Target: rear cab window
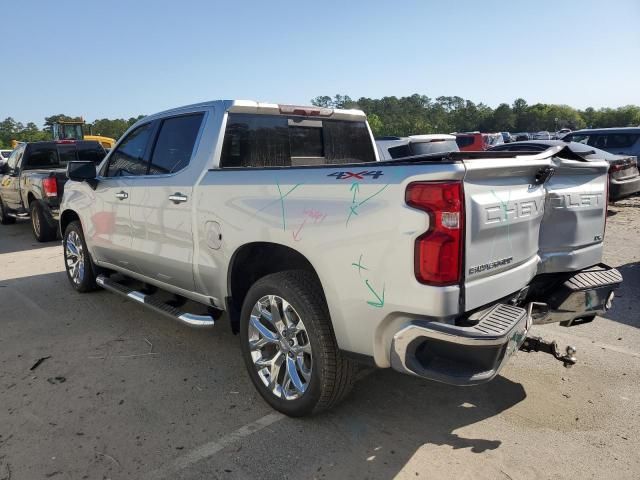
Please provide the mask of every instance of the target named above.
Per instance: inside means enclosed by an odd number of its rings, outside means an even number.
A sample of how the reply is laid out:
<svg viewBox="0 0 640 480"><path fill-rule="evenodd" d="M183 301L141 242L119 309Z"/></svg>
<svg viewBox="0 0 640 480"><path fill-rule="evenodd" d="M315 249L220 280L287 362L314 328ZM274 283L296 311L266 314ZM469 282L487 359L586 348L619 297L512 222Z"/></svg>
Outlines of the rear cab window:
<svg viewBox="0 0 640 480"><path fill-rule="evenodd" d="M69 161L86 160L90 160L97 164L103 159L106 153L102 147L97 143L88 143L82 142L74 143L55 143L32 144L28 145L28 155L24 169L65 169Z"/></svg>
<svg viewBox="0 0 640 480"><path fill-rule="evenodd" d="M230 167L275 167L362 163L375 162L374 145L365 121L349 121L329 119L321 119L282 115L270 115L235 113L229 113L225 133L220 164L221 168Z"/></svg>
<svg viewBox="0 0 640 480"><path fill-rule="evenodd" d="M23 169L27 170L32 169L40 169L57 168L59 165L58 151L53 143L47 143L45 144L31 144L27 146L25 160L23 164Z"/></svg>

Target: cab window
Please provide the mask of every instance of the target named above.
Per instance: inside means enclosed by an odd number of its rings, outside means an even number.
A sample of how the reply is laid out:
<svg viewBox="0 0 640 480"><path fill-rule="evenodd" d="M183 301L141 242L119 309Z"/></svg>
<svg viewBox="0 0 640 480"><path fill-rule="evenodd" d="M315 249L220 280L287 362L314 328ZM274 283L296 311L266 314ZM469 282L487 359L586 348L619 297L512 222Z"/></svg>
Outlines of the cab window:
<svg viewBox="0 0 640 480"><path fill-rule="evenodd" d="M153 130L152 123L147 123L135 129L127 136L110 156L106 173L106 177L133 176L145 175L147 173L148 163L145 157L146 148Z"/></svg>
<svg viewBox="0 0 640 480"><path fill-rule="evenodd" d="M17 166L19 165L20 161L22 158L25 146L20 146L14 150L7 161L7 164L10 171L12 171L16 170Z"/></svg>
<svg viewBox="0 0 640 480"><path fill-rule="evenodd" d="M204 115L202 113L194 114L164 119L161 124L158 135L151 158L148 174L153 175L175 173L187 167L190 161L201 124Z"/></svg>

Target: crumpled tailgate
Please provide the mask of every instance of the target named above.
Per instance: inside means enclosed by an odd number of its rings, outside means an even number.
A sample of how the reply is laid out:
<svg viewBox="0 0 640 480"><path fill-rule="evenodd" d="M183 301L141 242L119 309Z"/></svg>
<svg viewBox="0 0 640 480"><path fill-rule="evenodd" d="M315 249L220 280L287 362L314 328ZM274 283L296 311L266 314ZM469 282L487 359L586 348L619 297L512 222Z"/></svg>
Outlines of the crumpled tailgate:
<svg viewBox="0 0 640 480"><path fill-rule="evenodd" d="M586 267L600 262L606 209L607 163L603 161L586 161L564 159L556 155L563 150L556 147L540 154L503 158L481 158L464 160L466 170L464 184L466 215L466 235L464 259L464 310L468 311L514 293L525 287L537 273L567 271ZM554 174L540 183L540 173L551 166Z"/></svg>

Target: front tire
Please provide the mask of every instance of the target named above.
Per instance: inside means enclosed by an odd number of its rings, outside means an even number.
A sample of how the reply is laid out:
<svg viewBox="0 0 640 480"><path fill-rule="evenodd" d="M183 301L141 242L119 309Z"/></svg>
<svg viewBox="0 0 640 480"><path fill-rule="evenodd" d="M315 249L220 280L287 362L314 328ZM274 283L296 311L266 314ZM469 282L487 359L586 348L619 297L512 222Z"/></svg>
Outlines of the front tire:
<svg viewBox="0 0 640 480"><path fill-rule="evenodd" d="M74 221L69 224L65 230L63 238L64 257L67 276L73 288L77 291L83 293L93 291L97 289L96 278L98 273L98 269L93 263L87 248L80 222Z"/></svg>
<svg viewBox="0 0 640 480"><path fill-rule="evenodd" d="M293 270L272 274L259 279L250 289L243 303L240 325L240 337L243 355L250 378L262 397L275 409L287 415L295 417L318 413L332 407L343 399L351 389L355 375L355 365L339 351L332 327L328 310L320 285L313 275L305 271Z"/></svg>
<svg viewBox="0 0 640 480"><path fill-rule="evenodd" d="M33 200L30 206L30 213L33 233L36 239L40 242L48 242L56 239L57 235L57 231L51 220L49 219L42 206L37 200Z"/></svg>
<svg viewBox="0 0 640 480"><path fill-rule="evenodd" d="M0 200L0 224L5 225L13 224L17 221L15 217L11 217L7 215L6 208L3 203L1 199Z"/></svg>

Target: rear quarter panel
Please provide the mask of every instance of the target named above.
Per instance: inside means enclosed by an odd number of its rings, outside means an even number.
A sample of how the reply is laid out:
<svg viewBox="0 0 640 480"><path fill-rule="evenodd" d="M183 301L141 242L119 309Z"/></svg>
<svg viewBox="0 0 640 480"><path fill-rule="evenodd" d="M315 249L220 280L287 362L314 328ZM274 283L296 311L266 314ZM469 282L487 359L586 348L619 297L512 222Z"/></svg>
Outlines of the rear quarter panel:
<svg viewBox="0 0 640 480"><path fill-rule="evenodd" d="M388 348L381 336L386 324L399 315L411 314L423 317L440 317L456 314L459 309L459 290L457 286L442 288L428 287L417 282L414 273L414 241L428 226L428 215L405 205L405 188L411 181L461 179L464 173L462 164L447 164L379 166L374 163L357 166L335 166L319 168L255 169L218 169L208 171L196 191L198 246L196 281L205 294L219 298L227 296L228 265L235 252L245 244L257 241L270 242L287 246L303 254L316 270L324 289L339 346L346 350L375 356L380 366L387 364ZM216 221L223 236L221 245L212 245L212 238L207 232ZM361 174L367 171L381 172L379 176ZM353 172L356 176L345 173L339 178L340 172ZM374 344L380 347L375 353Z"/></svg>

